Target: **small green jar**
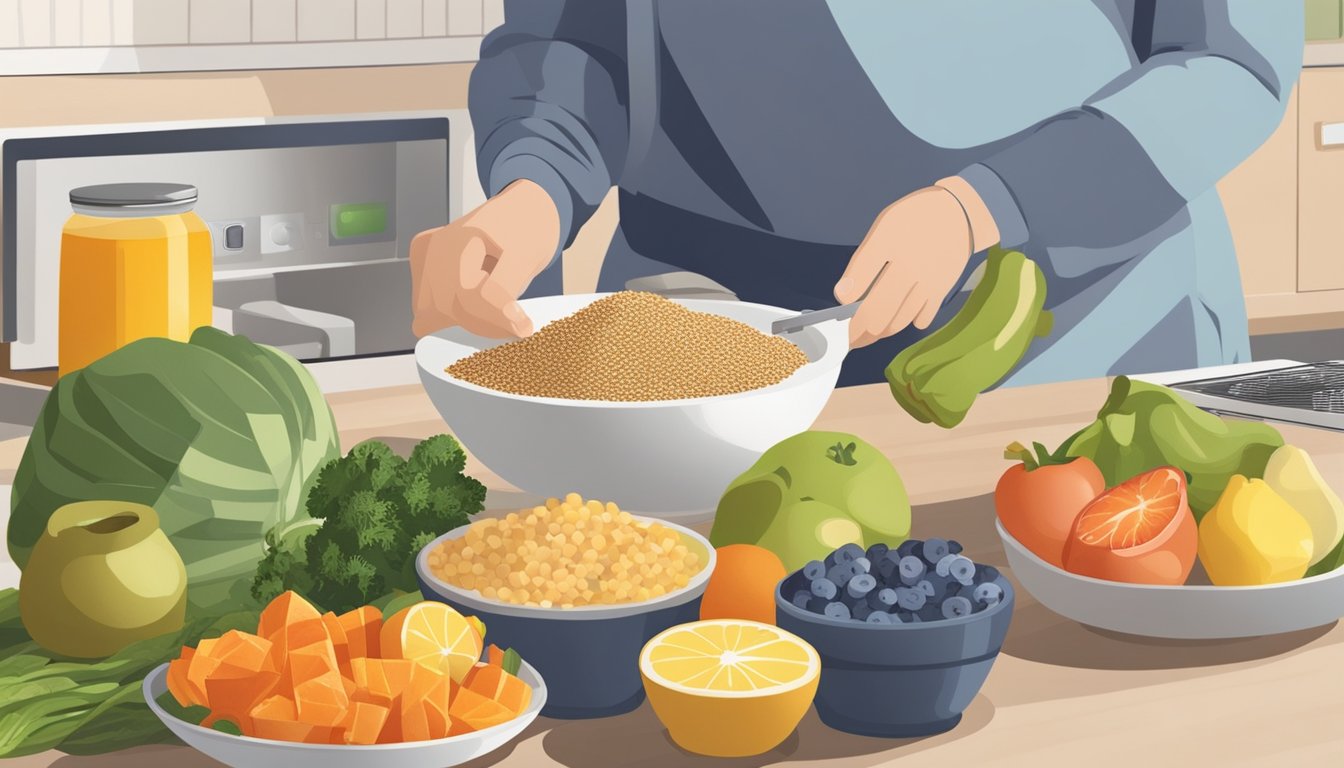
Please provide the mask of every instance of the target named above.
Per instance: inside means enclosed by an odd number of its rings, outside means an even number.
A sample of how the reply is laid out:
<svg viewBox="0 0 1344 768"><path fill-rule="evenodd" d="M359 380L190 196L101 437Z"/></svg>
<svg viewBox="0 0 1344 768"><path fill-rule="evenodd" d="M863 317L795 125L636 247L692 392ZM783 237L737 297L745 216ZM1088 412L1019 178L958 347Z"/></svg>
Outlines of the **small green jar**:
<svg viewBox="0 0 1344 768"><path fill-rule="evenodd" d="M183 560L160 528L157 513L148 506L114 501L90 501L70 504L55 510L34 547L20 581L19 607L23 624L34 641L53 653L74 658L101 658L114 654L133 642L181 629L185 618L187 581Z"/></svg>

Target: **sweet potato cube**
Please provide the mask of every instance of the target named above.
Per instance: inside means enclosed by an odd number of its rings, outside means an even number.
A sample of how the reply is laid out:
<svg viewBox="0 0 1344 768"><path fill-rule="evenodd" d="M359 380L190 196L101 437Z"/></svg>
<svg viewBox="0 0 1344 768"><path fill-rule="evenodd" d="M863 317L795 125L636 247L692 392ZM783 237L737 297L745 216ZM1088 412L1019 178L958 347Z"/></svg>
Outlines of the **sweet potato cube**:
<svg viewBox="0 0 1344 768"><path fill-rule="evenodd" d="M446 716L440 715L431 718L431 710L438 710L427 700L440 684L444 676L441 672L412 662L408 681L397 702L400 716L403 741L417 741L441 738L446 734Z"/></svg>
<svg viewBox="0 0 1344 768"><path fill-rule="evenodd" d="M382 732L390 713L389 707L367 701L352 701L345 718L341 724L343 741L348 744L369 745L377 743L379 736Z"/></svg>
<svg viewBox="0 0 1344 768"><path fill-rule="evenodd" d="M379 639L382 625L382 617L380 612L372 606L364 606L338 616L338 622L345 632L348 650L350 657L381 658Z"/></svg>
<svg viewBox="0 0 1344 768"><path fill-rule="evenodd" d="M347 677L352 677L352 672L350 662L351 656L346 632L337 615L331 612L322 615L322 621L333 646L338 664L342 674Z"/></svg>
<svg viewBox="0 0 1344 768"><path fill-rule="evenodd" d="M457 735L479 730L503 723L513 719L514 714L502 704L484 696L464 686L457 689L448 713L452 719L449 735Z"/></svg>
<svg viewBox="0 0 1344 768"><path fill-rule="evenodd" d="M226 662L221 664L204 680L207 699L213 715L231 720L241 728L246 729L250 711L260 702L273 692L280 677L279 673L271 669L249 670Z"/></svg>
<svg viewBox="0 0 1344 768"><path fill-rule="evenodd" d="M313 620L320 621L321 615L313 606L293 591L286 591L272 600L262 612L259 621L257 635L275 641L273 636L285 628Z"/></svg>
<svg viewBox="0 0 1344 768"><path fill-rule="evenodd" d="M330 674L307 680L294 687L294 698L297 719L301 722L315 726L334 727L338 726L344 718L349 704L349 699L338 674Z"/></svg>
<svg viewBox="0 0 1344 768"><path fill-rule="evenodd" d="M446 738L451 728L452 719L450 714L451 704L458 687L448 675L441 675L439 680L426 696L423 705L425 707L432 738Z"/></svg>
<svg viewBox="0 0 1344 768"><path fill-rule="evenodd" d="M489 665L502 668L504 659L504 651L494 644L491 644L488 648L487 660Z"/></svg>
<svg viewBox="0 0 1344 768"><path fill-rule="evenodd" d="M330 727L314 726L303 740L304 743L315 744L339 744L343 743L343 731L337 727Z"/></svg>
<svg viewBox="0 0 1344 768"><path fill-rule="evenodd" d="M525 711L530 703L532 692L530 687L519 678L504 671L500 666L482 665L473 668L465 679L463 685L477 693L500 703L513 712L515 716Z"/></svg>
<svg viewBox="0 0 1344 768"><path fill-rule="evenodd" d="M270 641L258 636L236 630L231 630L221 635L213 647L212 654L222 662L246 669L259 670L267 666L270 661L269 657L272 646Z"/></svg>
<svg viewBox="0 0 1344 768"><path fill-rule="evenodd" d="M355 684L369 693L371 699L390 706L399 697L409 684L415 662L404 660L367 659L356 657L352 662L352 667L355 671ZM364 677L362 683L360 678L361 673Z"/></svg>
<svg viewBox="0 0 1344 768"><path fill-rule="evenodd" d="M340 676L339 668L332 645L328 639L323 641L292 650L286 655L283 670L285 689L291 690L298 685L309 680L327 675Z"/></svg>
<svg viewBox="0 0 1344 768"><path fill-rule="evenodd" d="M245 734L259 738L298 742L304 741L315 727L308 724L297 722L295 703L284 696L274 695L265 699L254 707L250 713L251 733L244 729Z"/></svg>
<svg viewBox="0 0 1344 768"><path fill-rule="evenodd" d="M212 638L201 640L191 658L186 671L188 690L196 703L203 706L209 706L205 686L205 680L222 662L212 654L218 640Z"/></svg>
<svg viewBox="0 0 1344 768"><path fill-rule="evenodd" d="M170 661L167 676L167 683L168 689L178 704L184 707L197 705L204 703L197 700L188 683L188 669L196 650L188 646L183 646L179 658Z"/></svg>

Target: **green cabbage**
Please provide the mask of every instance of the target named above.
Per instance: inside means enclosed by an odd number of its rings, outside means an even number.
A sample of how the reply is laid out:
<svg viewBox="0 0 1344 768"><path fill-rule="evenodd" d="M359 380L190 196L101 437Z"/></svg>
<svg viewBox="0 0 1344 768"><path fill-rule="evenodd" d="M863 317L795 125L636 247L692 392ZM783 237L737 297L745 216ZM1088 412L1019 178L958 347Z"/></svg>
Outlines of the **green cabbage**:
<svg viewBox="0 0 1344 768"><path fill-rule="evenodd" d="M293 357L209 327L196 331L188 344L159 338L139 340L59 380L47 398L24 453L14 481L7 547L21 568L53 511L64 504L86 500L118 500L153 505L167 534L184 560L189 580L188 599L192 607L209 611L249 604L251 579L264 552L264 535L275 527L305 521L304 499L323 464L339 456L338 438L331 411L308 373Z"/></svg>

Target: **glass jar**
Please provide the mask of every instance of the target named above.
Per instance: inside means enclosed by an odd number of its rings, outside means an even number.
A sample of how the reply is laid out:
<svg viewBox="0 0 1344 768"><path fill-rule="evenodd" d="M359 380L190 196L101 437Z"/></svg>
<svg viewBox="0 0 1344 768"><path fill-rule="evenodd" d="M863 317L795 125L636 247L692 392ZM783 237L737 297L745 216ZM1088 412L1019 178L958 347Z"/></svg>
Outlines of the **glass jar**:
<svg viewBox="0 0 1344 768"><path fill-rule="evenodd" d="M68 193L74 213L63 226L61 245L59 313L59 374L70 373L137 339L157 336L186 342L194 330L212 322L213 290L212 244L208 227L193 211L198 196L195 186L159 183L124 183L81 187Z"/></svg>

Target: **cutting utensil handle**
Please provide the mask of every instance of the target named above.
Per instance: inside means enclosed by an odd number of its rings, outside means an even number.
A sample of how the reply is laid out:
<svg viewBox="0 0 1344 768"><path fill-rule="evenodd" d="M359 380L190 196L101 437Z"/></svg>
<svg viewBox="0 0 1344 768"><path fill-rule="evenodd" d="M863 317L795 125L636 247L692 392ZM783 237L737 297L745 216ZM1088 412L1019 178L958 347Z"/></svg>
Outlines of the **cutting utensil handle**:
<svg viewBox="0 0 1344 768"><path fill-rule="evenodd" d="M795 332L812 325L830 320L847 320L853 317L861 304L867 297L876 283L881 278L889 264L884 264L868 287L858 299L851 303L818 310L803 310L799 314L779 319L772 323L771 330L773 335Z"/></svg>

